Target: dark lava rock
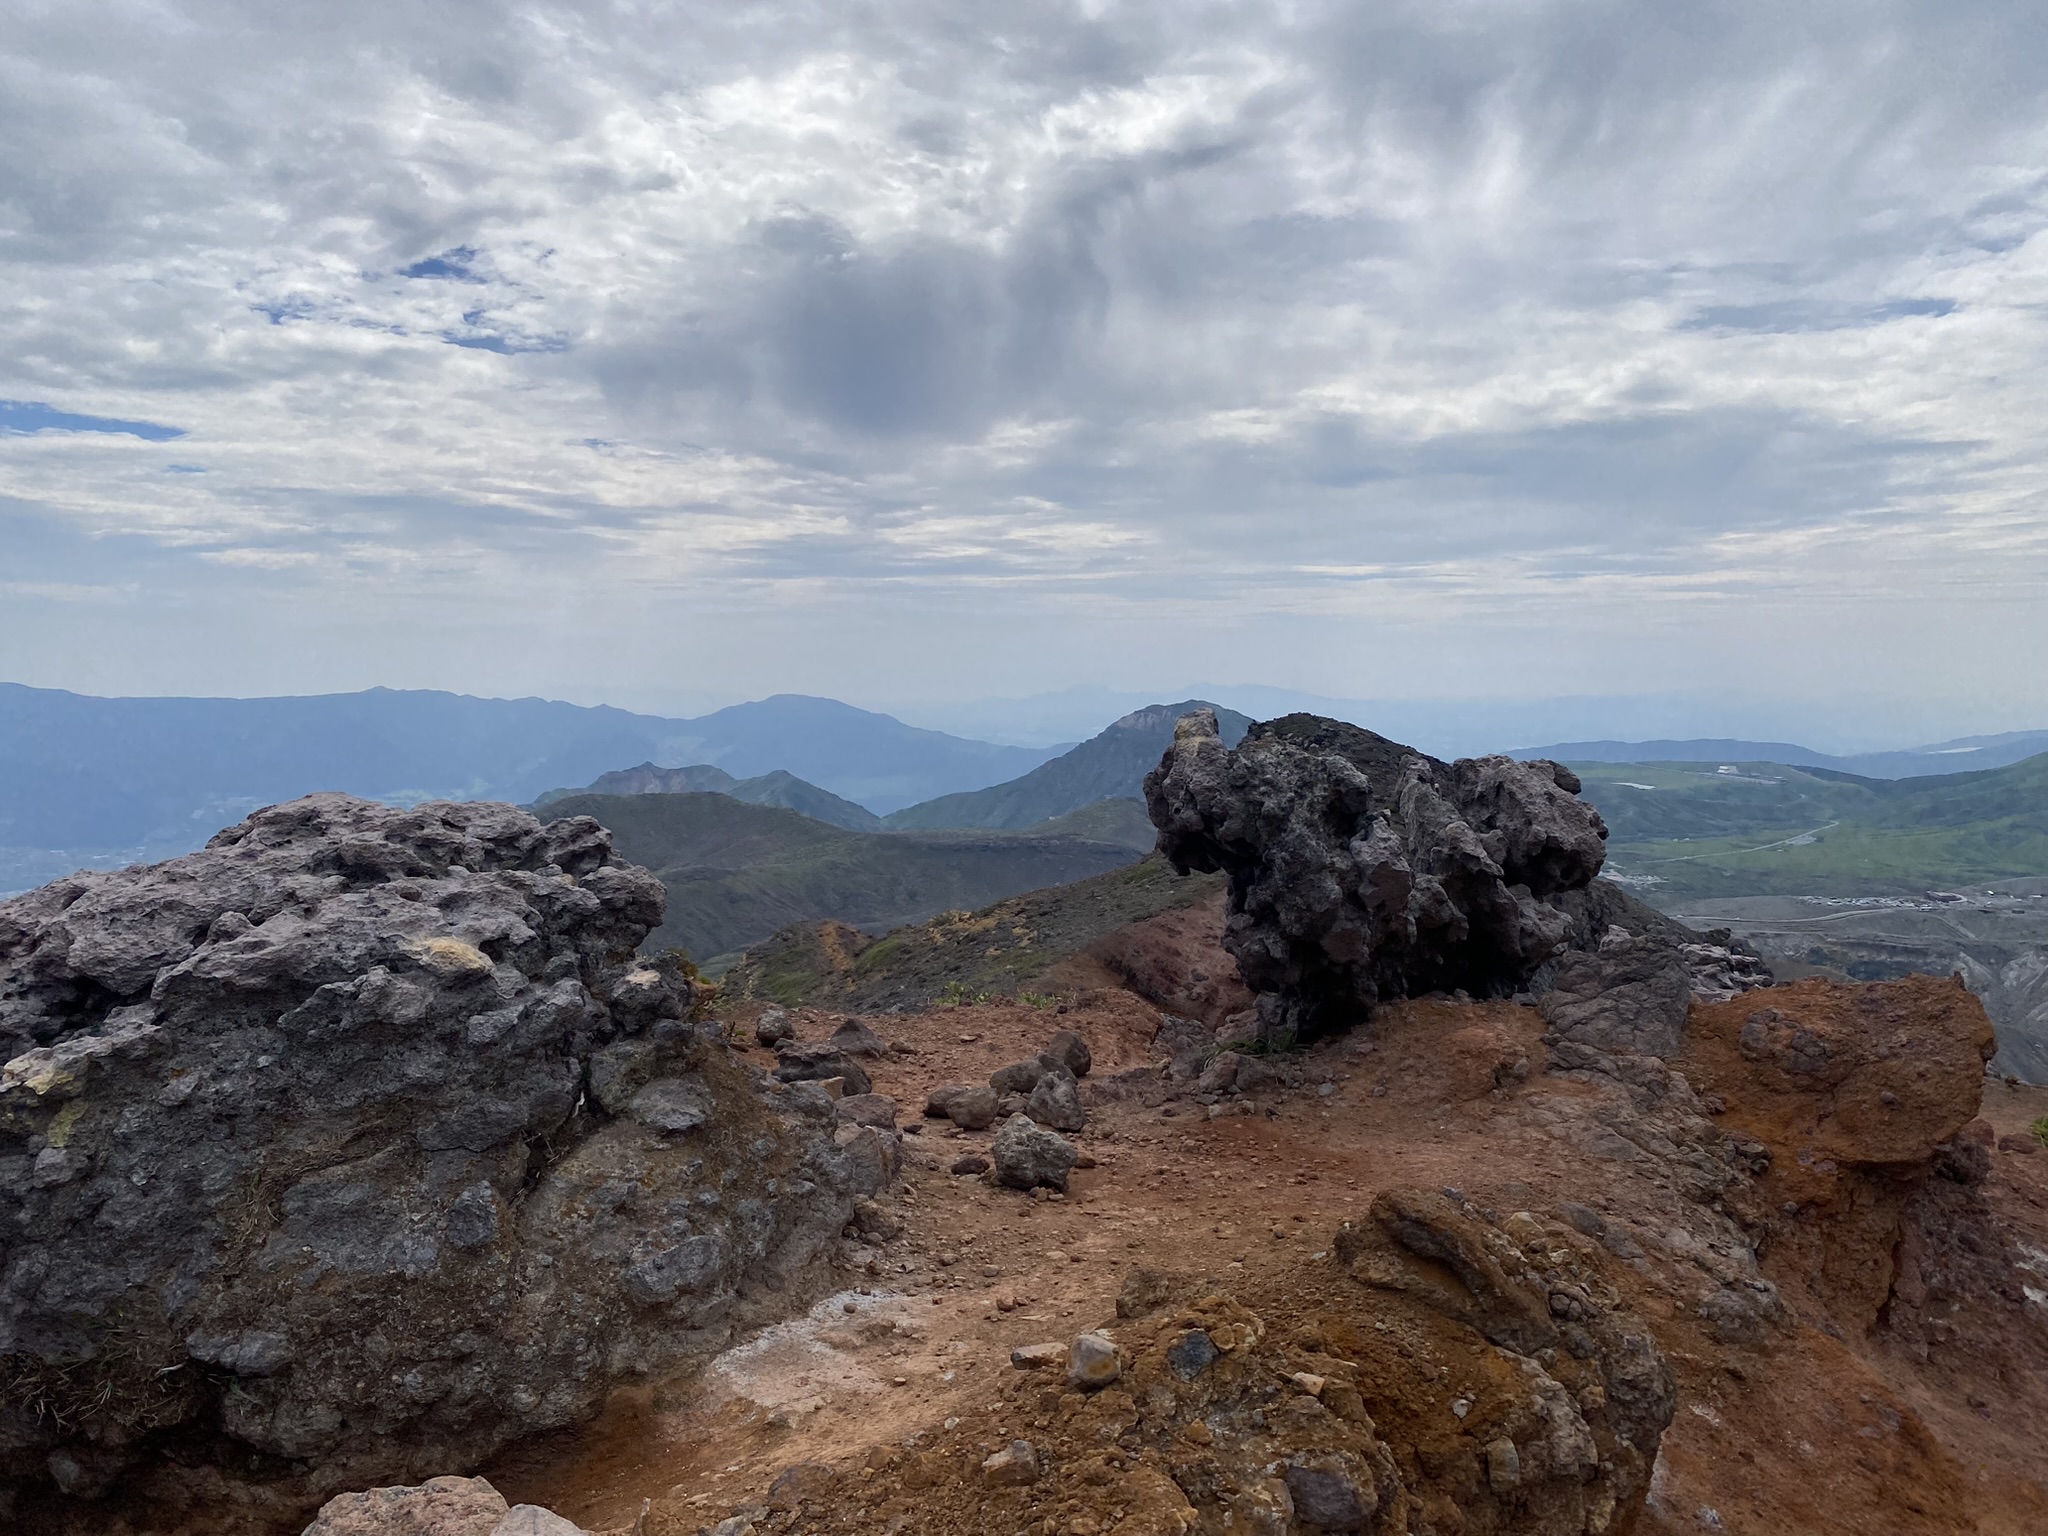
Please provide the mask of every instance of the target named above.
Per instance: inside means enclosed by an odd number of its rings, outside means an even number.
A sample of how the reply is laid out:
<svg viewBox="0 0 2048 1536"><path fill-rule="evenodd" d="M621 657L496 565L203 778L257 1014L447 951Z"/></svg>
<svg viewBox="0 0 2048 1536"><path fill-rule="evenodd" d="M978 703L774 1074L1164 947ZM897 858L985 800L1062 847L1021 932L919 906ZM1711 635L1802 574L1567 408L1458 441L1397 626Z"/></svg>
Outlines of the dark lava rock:
<svg viewBox="0 0 2048 1536"><path fill-rule="evenodd" d="M1009 1064L996 1070L988 1080L992 1090L1000 1097L1016 1094L1028 1095L1047 1071L1046 1063L1035 1058Z"/></svg>
<svg viewBox="0 0 2048 1536"><path fill-rule="evenodd" d="M1230 883L1224 943L1259 998L1260 1032L1271 1041L1306 1038L1358 1021L1381 999L1460 989L1476 996L1509 996L1574 939L1578 924L1551 899L1587 887L1602 866L1606 828L1595 810L1577 798L1578 779L1561 765L1496 757L1445 763L1343 722L1298 715L1253 726L1235 751L1223 746L1212 711L1194 711L1178 723L1174 742L1144 785L1161 852L1180 870L1227 871Z"/></svg>
<svg viewBox="0 0 2048 1536"><path fill-rule="evenodd" d="M329 1492L468 1468L517 1437L585 1419L624 1381L686 1365L765 1313L753 1298L772 1290L781 1311L885 1165L819 1094L758 1084L711 1031L688 1022L694 985L679 968L634 956L664 911L659 882L613 857L609 834L587 817L544 824L505 804L426 804L408 811L324 794L260 812L190 856L152 867L70 877L0 906L0 1380L0 1502L21 1529L99 1528L93 1498L113 1491L236 1531L296 1528Z"/></svg>

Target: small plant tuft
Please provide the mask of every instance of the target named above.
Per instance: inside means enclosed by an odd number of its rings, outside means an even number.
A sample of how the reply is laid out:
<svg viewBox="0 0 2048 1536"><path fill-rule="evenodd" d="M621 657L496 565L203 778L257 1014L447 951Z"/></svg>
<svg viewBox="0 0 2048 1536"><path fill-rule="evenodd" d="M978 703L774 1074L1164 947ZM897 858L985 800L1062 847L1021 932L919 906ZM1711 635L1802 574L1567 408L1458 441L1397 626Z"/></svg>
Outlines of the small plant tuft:
<svg viewBox="0 0 2048 1536"><path fill-rule="evenodd" d="M2048 1116L2044 1116L2033 1121L2028 1128L2030 1134L2045 1146L2048 1146Z"/></svg>

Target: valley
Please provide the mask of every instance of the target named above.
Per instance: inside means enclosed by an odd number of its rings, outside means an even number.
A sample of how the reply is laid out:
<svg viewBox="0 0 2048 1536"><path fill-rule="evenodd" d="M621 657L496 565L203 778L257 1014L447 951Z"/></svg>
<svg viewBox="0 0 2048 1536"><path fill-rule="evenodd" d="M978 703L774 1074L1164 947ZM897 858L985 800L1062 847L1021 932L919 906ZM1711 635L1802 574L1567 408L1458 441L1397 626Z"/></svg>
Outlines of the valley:
<svg viewBox="0 0 2048 1536"><path fill-rule="evenodd" d="M830 917L858 929L883 930L1031 890L1086 878L1131 862L1132 851L1120 844L1058 834L952 831L909 833L860 832L830 825L781 807L748 805L721 793L574 795L550 802L541 813L551 820L590 815L611 832L625 856L657 873L668 895L667 916L645 943L651 953L678 947L715 975L743 949L792 924Z"/></svg>
<svg viewBox="0 0 2048 1536"><path fill-rule="evenodd" d="M2033 1082L2048 1082L2048 753L1991 770L1881 781L1818 767L1769 762L1578 762L1572 765L1611 829L1606 876L1694 928L1726 926L1753 943L1782 975L1823 974L1869 981L1920 973L1962 976L1990 1010L2000 1038L1994 1069Z"/></svg>

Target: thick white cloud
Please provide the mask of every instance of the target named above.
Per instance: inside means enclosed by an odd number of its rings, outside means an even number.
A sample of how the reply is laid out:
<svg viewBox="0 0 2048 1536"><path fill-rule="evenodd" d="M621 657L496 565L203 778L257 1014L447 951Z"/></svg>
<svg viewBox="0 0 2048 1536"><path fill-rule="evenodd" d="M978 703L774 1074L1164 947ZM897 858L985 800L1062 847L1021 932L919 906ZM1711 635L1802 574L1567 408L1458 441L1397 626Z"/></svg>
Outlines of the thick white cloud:
<svg viewBox="0 0 2048 1536"><path fill-rule="evenodd" d="M2048 712L2047 582L2048 26L2035 6L1511 3L987 7L914 3L723 8L553 3L511 9L182 0L78 7L0 0L0 398L185 429L174 442L61 430L0 437L0 673L94 689L254 691L398 682L676 704L791 687L894 702L1211 676L1361 696L1638 693L1707 687L1894 702L1904 718L1998 727Z"/></svg>

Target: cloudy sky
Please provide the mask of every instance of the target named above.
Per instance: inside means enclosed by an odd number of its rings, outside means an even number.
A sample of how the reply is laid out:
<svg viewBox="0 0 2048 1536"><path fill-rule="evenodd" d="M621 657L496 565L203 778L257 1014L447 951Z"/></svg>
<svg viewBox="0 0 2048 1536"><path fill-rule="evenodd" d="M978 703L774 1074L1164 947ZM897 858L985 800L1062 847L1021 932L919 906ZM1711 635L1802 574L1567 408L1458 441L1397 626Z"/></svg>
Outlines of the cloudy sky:
<svg viewBox="0 0 2048 1536"><path fill-rule="evenodd" d="M392 683L684 709L789 689L940 715L946 702L1064 689L1250 680L1352 698L1710 695L1773 710L1861 710L1871 736L2048 725L2048 10L2018 3L1549 3L1533 0L1240 4L421 5L418 0L0 0L0 678L98 692L298 692Z"/></svg>

